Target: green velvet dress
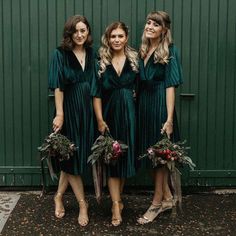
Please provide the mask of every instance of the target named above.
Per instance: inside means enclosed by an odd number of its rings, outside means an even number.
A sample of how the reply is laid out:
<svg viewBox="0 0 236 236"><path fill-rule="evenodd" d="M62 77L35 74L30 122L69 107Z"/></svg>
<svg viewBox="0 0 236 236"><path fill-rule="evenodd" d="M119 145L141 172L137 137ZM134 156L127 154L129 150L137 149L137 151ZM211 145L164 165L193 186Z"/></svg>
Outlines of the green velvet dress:
<svg viewBox="0 0 236 236"><path fill-rule="evenodd" d="M112 65L108 65L105 71L100 78L96 75L94 78L92 89L92 96L97 97L102 99L102 103L103 119L107 124L109 128L110 132L112 136L115 140L119 140L128 145L128 150L119 160L115 166L111 165L107 166L107 173L108 177L112 177L125 178L133 176L135 173L135 156L134 152L135 138L135 104L133 96L133 91L135 87L136 79L136 74L131 68L129 61L128 62L127 58L122 71L119 77ZM97 63L95 64L99 67ZM98 71L98 68L95 70Z"/></svg>
<svg viewBox="0 0 236 236"><path fill-rule="evenodd" d="M180 64L180 60L175 46L171 45L169 48L170 55L168 64L163 65L159 63L154 64L154 54L152 54L147 63L144 67L144 61L140 59L140 78L139 82L138 103L138 112L137 133L137 139L138 141L137 146L139 155L146 153L147 148L159 141L161 137L161 133L160 132L163 125L167 119L166 92L166 88L171 87L178 87L182 82L182 69ZM174 110L173 129L173 134L171 138L174 142L179 140L179 133L176 114ZM151 168L151 162L148 158L144 158L138 162L138 167L144 168L146 167Z"/></svg>
<svg viewBox="0 0 236 236"><path fill-rule="evenodd" d="M74 155L69 160L60 162L59 165L61 170L72 175L79 175L88 169L87 158L89 156L91 147L93 140L93 112L92 99L90 94L91 92L91 84L94 71L94 54L92 48L86 48L86 59L84 71L81 66L75 55L72 51L64 50L59 47L53 53L49 73L49 87L52 91L58 88L63 91L64 97L63 105L64 115L64 121L61 133L68 137L78 148Z"/></svg>

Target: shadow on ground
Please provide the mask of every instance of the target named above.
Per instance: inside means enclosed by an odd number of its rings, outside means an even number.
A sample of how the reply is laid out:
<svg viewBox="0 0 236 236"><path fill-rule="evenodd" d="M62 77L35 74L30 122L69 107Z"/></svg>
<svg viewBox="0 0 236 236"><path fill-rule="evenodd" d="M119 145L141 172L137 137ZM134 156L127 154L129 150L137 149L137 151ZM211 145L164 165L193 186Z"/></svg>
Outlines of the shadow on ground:
<svg viewBox="0 0 236 236"><path fill-rule="evenodd" d="M40 198L39 194L31 193L22 193L17 205L10 216L1 234L5 236L9 235L13 236L22 235L55 235L59 236L74 235L127 235L157 235L174 236L187 235L198 236L211 235L218 236L236 235L235 231L236 221L236 194L221 195L213 194L204 194L184 195L182 204L183 212L178 214L178 218L172 219L170 213L166 212L153 222L147 225L141 226L136 223L137 217L143 213L150 204L151 195L126 194L123 199L125 206L123 213L123 222L121 226L117 227L113 227L110 223L111 214L110 211L111 205L109 197L104 197L102 204L98 205L93 195L88 196L90 215L90 224L85 228L80 227L77 222L78 213L79 209L75 199L72 193L67 193L64 198L66 212L66 216L61 220L54 218L53 194L47 194Z"/></svg>

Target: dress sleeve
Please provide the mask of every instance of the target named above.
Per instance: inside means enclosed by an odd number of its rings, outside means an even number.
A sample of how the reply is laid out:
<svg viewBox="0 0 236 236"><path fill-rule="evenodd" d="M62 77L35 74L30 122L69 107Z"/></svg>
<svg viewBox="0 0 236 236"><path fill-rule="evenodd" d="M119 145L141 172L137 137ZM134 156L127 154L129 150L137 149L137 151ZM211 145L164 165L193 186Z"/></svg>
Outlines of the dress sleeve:
<svg viewBox="0 0 236 236"><path fill-rule="evenodd" d="M59 88L62 92L64 89L64 84L63 67L63 56L61 52L57 49L55 49L52 55L52 56L49 69L49 89L53 90L53 91L57 88Z"/></svg>
<svg viewBox="0 0 236 236"><path fill-rule="evenodd" d="M95 60L94 67L94 71L92 80L91 91L91 96L99 98L101 98L101 80L98 75L99 65L97 60Z"/></svg>
<svg viewBox="0 0 236 236"><path fill-rule="evenodd" d="M165 82L165 86L166 88L171 87L177 87L181 84L183 83L182 67L181 66L180 60L177 49L174 45L170 47L170 59L167 65L166 64L166 68L165 75L166 73Z"/></svg>

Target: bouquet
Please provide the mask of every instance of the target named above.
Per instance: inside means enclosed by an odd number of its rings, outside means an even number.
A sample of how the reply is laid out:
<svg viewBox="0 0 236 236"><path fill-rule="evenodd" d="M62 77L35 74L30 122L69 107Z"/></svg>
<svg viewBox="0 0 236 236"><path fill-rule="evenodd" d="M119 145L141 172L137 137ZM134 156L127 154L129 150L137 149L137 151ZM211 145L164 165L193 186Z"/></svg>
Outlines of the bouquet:
<svg viewBox="0 0 236 236"><path fill-rule="evenodd" d="M43 186L45 186L45 177L44 173L43 160L46 159L49 170L50 175L52 180L57 179L57 175L54 172L53 166L52 163L52 158L59 161L68 160L74 153L77 149L77 148L74 143L71 142L68 138L63 135L59 133L51 133L51 134L47 136L44 140L44 141L40 147L38 147L38 151L40 152L41 162L41 166L43 181Z"/></svg>
<svg viewBox="0 0 236 236"><path fill-rule="evenodd" d="M41 156L41 160L43 160L50 157L58 158L59 161L67 160L75 153L73 152L77 150L77 148L74 143L71 142L68 138L63 135L59 133L52 133L46 137L42 145L39 147L38 148L39 151Z"/></svg>
<svg viewBox="0 0 236 236"><path fill-rule="evenodd" d="M105 134L98 137L94 143L91 149L92 154L88 157L88 163L89 161L93 165L96 161L101 160L103 163L108 164L115 165L119 159L127 151L128 147L127 145L119 141L113 139L109 132L110 131L105 131Z"/></svg>
<svg viewBox="0 0 236 236"><path fill-rule="evenodd" d="M101 199L102 193L102 189L106 184L106 167L107 165L111 165L115 166L117 162L123 155L127 150L128 146L124 144L119 141L113 139L110 133L106 130L104 134L99 136L94 143L91 149L92 154L88 157L88 162L92 164L93 179L94 183L96 198L99 204Z"/></svg>
<svg viewBox="0 0 236 236"><path fill-rule="evenodd" d="M186 140L182 142L177 142L175 143L171 142L166 133L163 133L163 138L155 144L147 149L147 152L143 155L142 155L138 158L141 159L145 157L148 157L152 162L153 169L159 165L162 165L167 167L170 172L170 182L171 188L173 191L174 201L179 203L180 210L181 208L182 197L181 186L181 180L180 173L176 166L183 166L181 165L186 164L191 168L189 169L194 169L196 166L192 161L190 157L188 156L187 151L191 147L185 147Z"/></svg>
<svg viewBox="0 0 236 236"><path fill-rule="evenodd" d="M186 164L193 170L196 166L192 161L190 157L188 156L187 151L191 147L185 147L186 141L186 140L175 143L171 142L168 138L166 133L164 133L162 139L152 146L148 148L146 153L145 154L140 156L139 159L141 159L145 157L147 157L152 161L152 165L154 168L161 164L162 165L167 165L167 166L170 170L174 168L176 164L181 165Z"/></svg>

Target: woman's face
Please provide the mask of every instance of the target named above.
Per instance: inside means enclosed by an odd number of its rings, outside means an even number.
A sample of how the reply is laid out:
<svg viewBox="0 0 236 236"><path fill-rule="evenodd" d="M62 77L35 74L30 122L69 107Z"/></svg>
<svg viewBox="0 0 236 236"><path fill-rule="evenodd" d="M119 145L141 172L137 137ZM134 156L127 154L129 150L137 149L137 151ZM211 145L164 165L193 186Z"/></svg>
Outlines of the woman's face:
<svg viewBox="0 0 236 236"><path fill-rule="evenodd" d="M146 38L149 39L158 39L160 37L163 30L163 27L157 23L157 22L150 19L146 22L144 30L144 33Z"/></svg>
<svg viewBox="0 0 236 236"><path fill-rule="evenodd" d="M74 34L72 35L72 39L75 44L75 45L79 46L83 46L86 41L88 37L89 33L87 26L82 22L78 22L76 25L76 30Z"/></svg>
<svg viewBox="0 0 236 236"><path fill-rule="evenodd" d="M128 39L124 30L120 28L116 28L118 29L115 29L111 32L109 40L109 43L112 49L112 50L117 51L123 50L126 44Z"/></svg>

